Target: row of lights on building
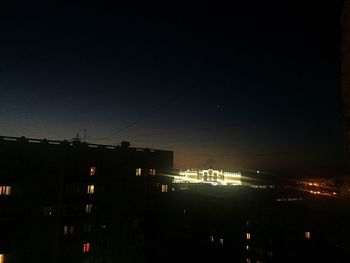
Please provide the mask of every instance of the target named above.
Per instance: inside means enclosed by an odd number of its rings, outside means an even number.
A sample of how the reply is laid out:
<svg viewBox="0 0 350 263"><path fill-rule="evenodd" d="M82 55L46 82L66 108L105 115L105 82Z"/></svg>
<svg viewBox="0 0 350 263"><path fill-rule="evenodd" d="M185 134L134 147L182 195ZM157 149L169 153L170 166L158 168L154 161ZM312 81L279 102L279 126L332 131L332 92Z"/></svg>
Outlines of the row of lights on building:
<svg viewBox="0 0 350 263"><path fill-rule="evenodd" d="M215 239L214 236L210 236L209 239L211 243L214 243ZM222 238L219 239L219 244L222 245L224 245L224 239Z"/></svg>
<svg viewBox="0 0 350 263"><path fill-rule="evenodd" d="M146 175L153 176L157 175L156 174L156 169L152 168L148 169L146 169ZM143 175L142 170L142 168L136 168L136 173L135 171L136 176L141 176Z"/></svg>
<svg viewBox="0 0 350 263"><path fill-rule="evenodd" d="M0 185L0 195L11 195L12 186L10 185ZM89 194L93 194L94 192L94 185L88 185L87 189L87 193ZM95 175L96 168L94 167L90 167L90 176L91 176ZM0 262L1 263L1 260Z"/></svg>

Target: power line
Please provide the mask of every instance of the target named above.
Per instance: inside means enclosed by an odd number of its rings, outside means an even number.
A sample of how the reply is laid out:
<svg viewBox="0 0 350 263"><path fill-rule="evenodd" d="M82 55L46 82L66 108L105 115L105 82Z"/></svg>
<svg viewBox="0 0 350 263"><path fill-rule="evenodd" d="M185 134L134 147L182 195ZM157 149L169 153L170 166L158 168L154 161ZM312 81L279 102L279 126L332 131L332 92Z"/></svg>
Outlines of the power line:
<svg viewBox="0 0 350 263"><path fill-rule="evenodd" d="M164 108L168 106L176 100L180 96L178 96L170 98L161 105L155 108L143 115L142 115L138 118L130 123L119 129L103 137L96 138L92 137L88 137L89 139L96 140L105 140L122 132L136 125L142 121L150 117Z"/></svg>

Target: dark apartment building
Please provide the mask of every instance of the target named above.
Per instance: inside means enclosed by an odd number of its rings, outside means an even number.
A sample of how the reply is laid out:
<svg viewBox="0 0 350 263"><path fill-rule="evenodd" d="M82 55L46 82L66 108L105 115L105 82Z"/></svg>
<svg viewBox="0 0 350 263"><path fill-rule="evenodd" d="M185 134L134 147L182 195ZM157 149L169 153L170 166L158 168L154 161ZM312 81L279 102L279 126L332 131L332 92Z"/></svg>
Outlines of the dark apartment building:
<svg viewBox="0 0 350 263"><path fill-rule="evenodd" d="M344 105L344 124L345 146L345 154L347 170L347 173L350 173L350 0L344 0L344 4L343 13L341 21L342 27L342 35L341 70L342 93Z"/></svg>
<svg viewBox="0 0 350 263"><path fill-rule="evenodd" d="M174 176L179 174L173 169L173 153L169 151L133 148L125 141L119 146L98 145L79 142L36 140L24 138L0 137L0 263L53 262L95 263L120 262L252 262L350 262L350 258L347 247L350 242L350 228L348 224L350 219L349 200L338 194L327 195L292 185L281 184L281 180L261 180L261 173L250 181L256 184L230 185L214 185L202 183L175 183Z"/></svg>
<svg viewBox="0 0 350 263"><path fill-rule="evenodd" d="M190 185L181 184L167 196L169 204L166 209L162 210L167 229L161 230L164 249L166 255L171 255L165 262L239 262L256 263L279 262L350 262L350 255L348 251L348 245L350 241L350 228L348 224L350 219L349 200L334 196L322 195L287 187L271 187L267 188L240 186L215 186L206 184Z"/></svg>
<svg viewBox="0 0 350 263"><path fill-rule="evenodd" d="M129 143L124 142L119 146L109 146L89 144L80 142L37 140L24 138L0 137L0 263L23 262L82 262L86 263L129 262L144 262L145 248L149 247L147 254L155 244L145 233L145 221L148 225L158 204L151 200L157 200L168 191L169 177L164 176L173 166L173 153L169 151L133 148L129 147Z"/></svg>

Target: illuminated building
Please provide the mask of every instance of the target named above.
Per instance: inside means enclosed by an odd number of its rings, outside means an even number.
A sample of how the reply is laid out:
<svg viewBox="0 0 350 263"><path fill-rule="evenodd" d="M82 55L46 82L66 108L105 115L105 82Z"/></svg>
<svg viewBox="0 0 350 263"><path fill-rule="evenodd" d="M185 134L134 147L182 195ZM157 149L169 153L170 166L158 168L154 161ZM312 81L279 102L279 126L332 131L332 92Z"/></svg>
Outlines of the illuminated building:
<svg viewBox="0 0 350 263"><path fill-rule="evenodd" d="M226 172L221 170L206 169L208 170L194 170L180 171L178 176L174 176L173 183L202 183L214 185L241 185L241 173Z"/></svg>

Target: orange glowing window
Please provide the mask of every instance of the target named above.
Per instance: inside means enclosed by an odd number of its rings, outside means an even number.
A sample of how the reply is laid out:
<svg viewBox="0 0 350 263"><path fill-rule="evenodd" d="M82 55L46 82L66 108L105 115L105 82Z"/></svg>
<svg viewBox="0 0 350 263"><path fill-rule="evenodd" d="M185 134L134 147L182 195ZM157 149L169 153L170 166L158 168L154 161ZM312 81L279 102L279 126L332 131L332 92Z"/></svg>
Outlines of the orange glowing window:
<svg viewBox="0 0 350 263"><path fill-rule="evenodd" d="M157 175L156 174L156 169L152 169L154 168L150 169L149 168L148 175L153 176Z"/></svg>
<svg viewBox="0 0 350 263"><path fill-rule="evenodd" d="M96 171L96 167L90 167L90 176L94 176Z"/></svg>
<svg viewBox="0 0 350 263"><path fill-rule="evenodd" d="M305 232L305 237L306 239L310 239L311 237L311 233L309 232Z"/></svg>
<svg viewBox="0 0 350 263"><path fill-rule="evenodd" d="M11 186L6 186L2 185L4 186L0 186L0 195L10 195L11 193Z"/></svg>
<svg viewBox="0 0 350 263"><path fill-rule="evenodd" d="M94 194L94 185L88 185L87 188L87 193L90 194Z"/></svg>
<svg viewBox="0 0 350 263"><path fill-rule="evenodd" d="M0 254L0 263L5 263L5 258L4 254Z"/></svg>
<svg viewBox="0 0 350 263"><path fill-rule="evenodd" d="M141 176L142 174L142 169L140 168L136 168L136 176Z"/></svg>
<svg viewBox="0 0 350 263"><path fill-rule="evenodd" d="M84 243L83 246L83 253L88 253L90 250L90 243Z"/></svg>
<svg viewBox="0 0 350 263"><path fill-rule="evenodd" d="M168 192L168 185L162 185L161 192L166 193L164 192Z"/></svg>

